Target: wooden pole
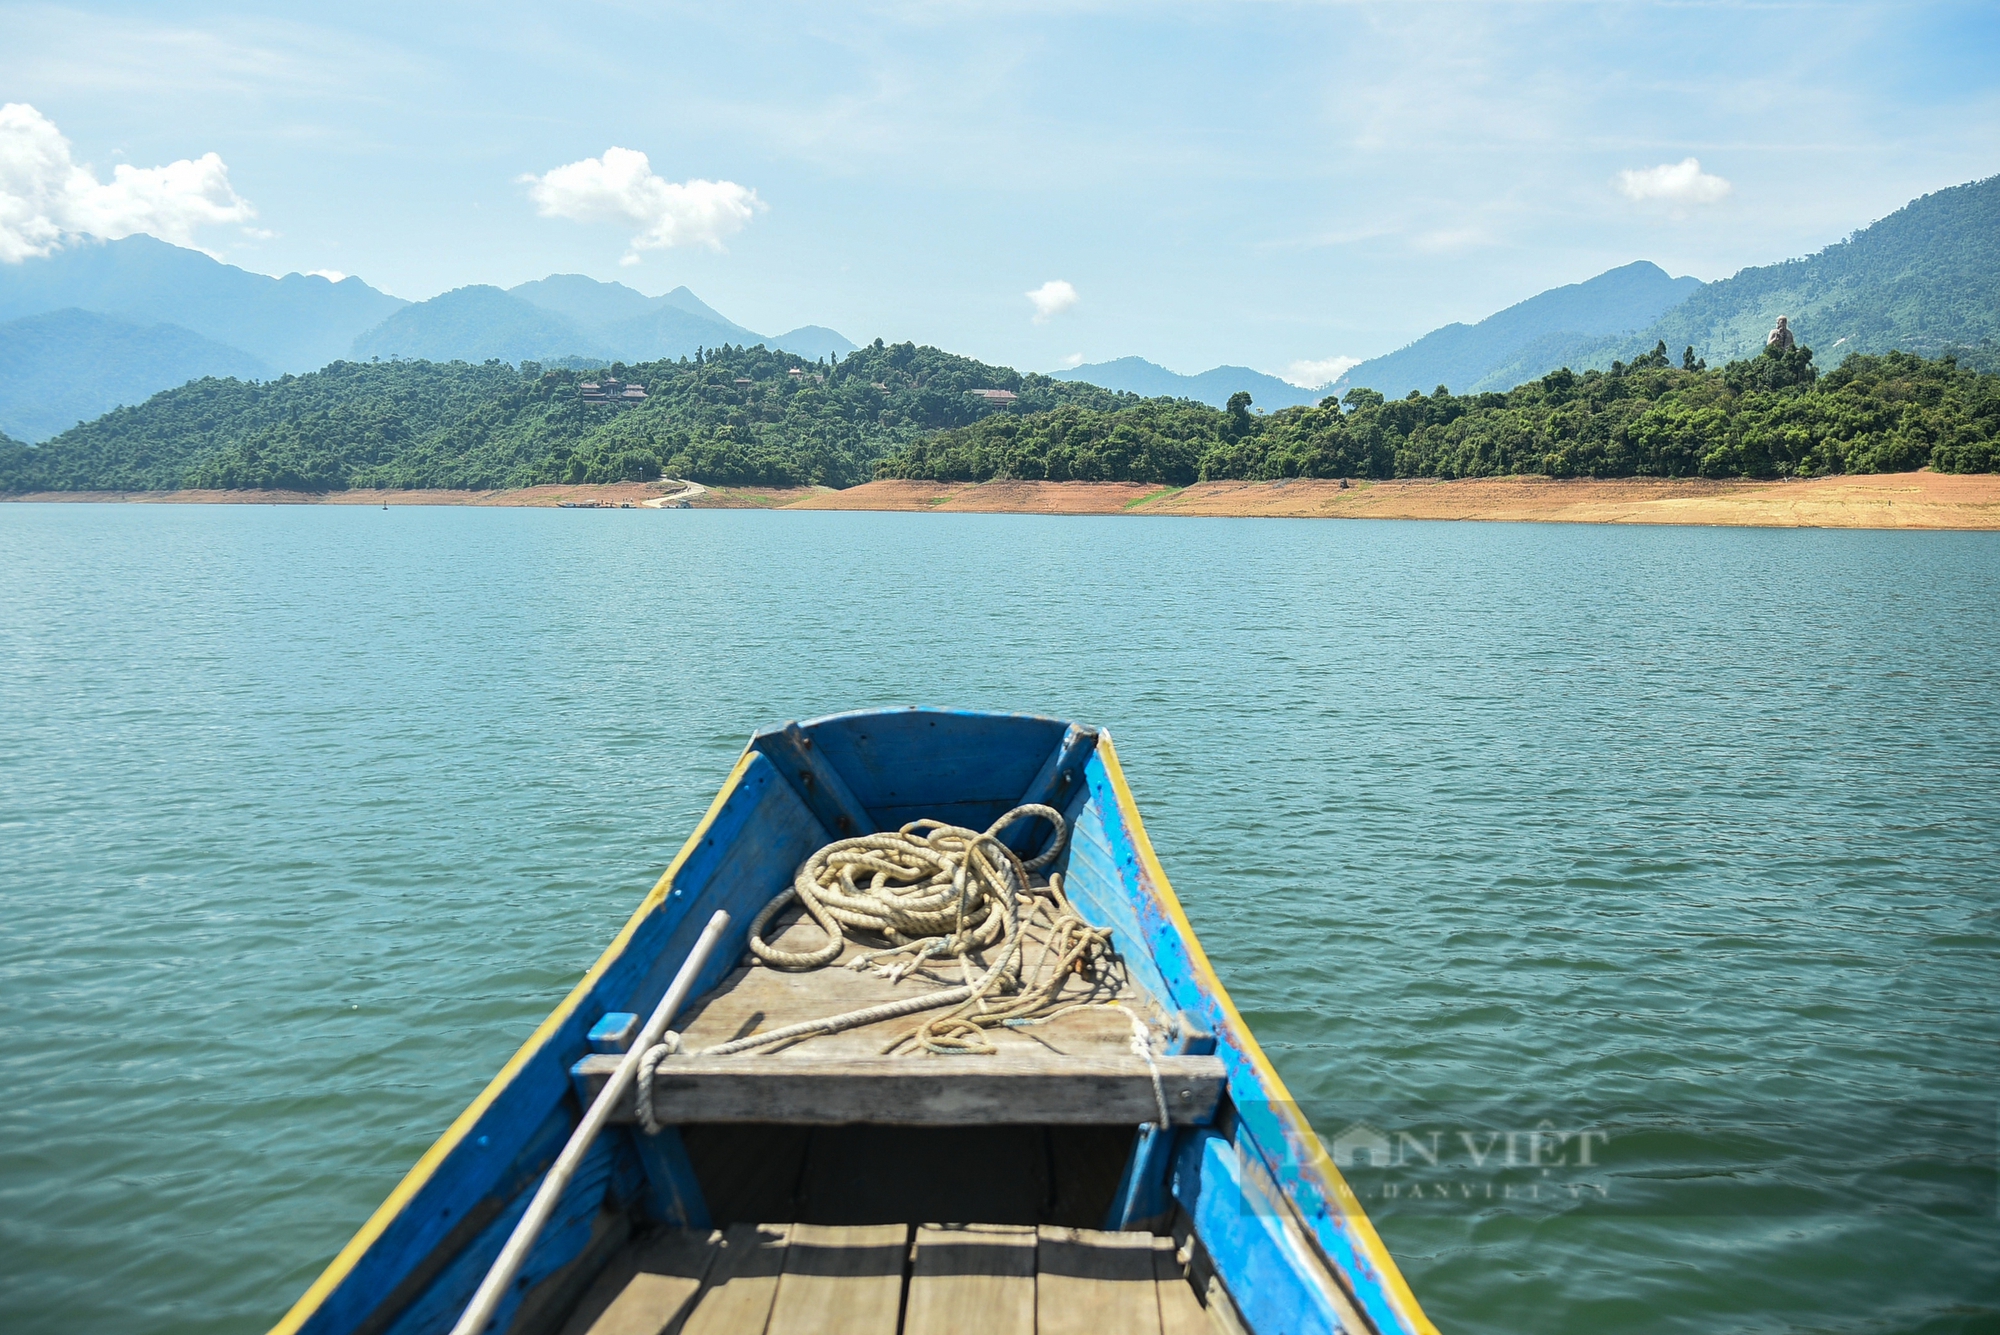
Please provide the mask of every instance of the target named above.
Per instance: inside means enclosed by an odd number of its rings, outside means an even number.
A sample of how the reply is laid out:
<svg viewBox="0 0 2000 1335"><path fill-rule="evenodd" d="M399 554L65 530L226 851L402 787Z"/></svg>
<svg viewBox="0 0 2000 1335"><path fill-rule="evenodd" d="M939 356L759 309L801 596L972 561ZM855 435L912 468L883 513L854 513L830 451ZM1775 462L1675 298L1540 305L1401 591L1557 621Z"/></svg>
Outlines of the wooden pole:
<svg viewBox="0 0 2000 1335"><path fill-rule="evenodd" d="M530 1251L540 1231L623 1093L633 1083L643 1053L657 1042L686 1000L708 957L731 921L727 912L716 911L635 1042L585 1114L454 1328L451 1335L481 1335Z"/></svg>

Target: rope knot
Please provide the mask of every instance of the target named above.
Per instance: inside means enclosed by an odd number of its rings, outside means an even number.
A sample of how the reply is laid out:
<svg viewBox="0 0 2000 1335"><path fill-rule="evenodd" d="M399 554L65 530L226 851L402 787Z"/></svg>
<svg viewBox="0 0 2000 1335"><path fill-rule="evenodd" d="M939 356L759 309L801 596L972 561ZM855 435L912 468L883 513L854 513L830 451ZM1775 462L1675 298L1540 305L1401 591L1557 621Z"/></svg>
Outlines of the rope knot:
<svg viewBox="0 0 2000 1335"><path fill-rule="evenodd" d="M638 1119L647 1135L657 1135L662 1127L654 1112L652 1096L654 1079L659 1062L682 1051L681 1036L676 1032L670 1030L663 1033L660 1042L650 1048L642 1055L638 1071L636 1096Z"/></svg>

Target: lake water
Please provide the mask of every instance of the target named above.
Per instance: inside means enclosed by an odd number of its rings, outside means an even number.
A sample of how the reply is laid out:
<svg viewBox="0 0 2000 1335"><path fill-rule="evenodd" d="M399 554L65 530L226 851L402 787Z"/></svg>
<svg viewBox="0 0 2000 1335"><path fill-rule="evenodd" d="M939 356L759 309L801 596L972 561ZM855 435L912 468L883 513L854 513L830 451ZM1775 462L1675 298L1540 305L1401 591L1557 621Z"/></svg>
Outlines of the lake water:
<svg viewBox="0 0 2000 1335"><path fill-rule="evenodd" d="M1991 1331L2000 1326L2000 1218L1993 1185L2000 1044L2000 535L1291 521L722 512L0 505L0 1322L9 1332L256 1332L278 1316L601 949L680 844L754 728L853 707L915 702L1048 712L1110 727L1167 868L1222 977L1325 1136L1362 1122L1391 1138L1397 1160L1351 1174L1430 1314L1446 1332ZM1552 1128L1571 1137L1554 1170L1473 1159Z"/></svg>

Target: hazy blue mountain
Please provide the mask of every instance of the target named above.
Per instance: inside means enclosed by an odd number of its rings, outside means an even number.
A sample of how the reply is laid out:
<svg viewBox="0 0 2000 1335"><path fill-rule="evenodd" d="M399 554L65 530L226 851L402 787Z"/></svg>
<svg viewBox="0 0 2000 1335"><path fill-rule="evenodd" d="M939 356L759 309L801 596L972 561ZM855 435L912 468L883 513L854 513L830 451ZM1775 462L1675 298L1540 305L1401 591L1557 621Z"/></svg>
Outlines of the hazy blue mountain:
<svg viewBox="0 0 2000 1335"><path fill-rule="evenodd" d="M646 314L656 301L623 284L596 280L583 275L563 274L520 284L507 290L508 294L565 317L582 329Z"/></svg>
<svg viewBox="0 0 2000 1335"><path fill-rule="evenodd" d="M143 327L166 322L243 351L278 371L305 371L346 354L355 337L407 304L352 277L337 282L295 273L279 278L253 273L149 236L136 235L115 241L80 240L46 257L0 265L0 320L72 308L110 315Z"/></svg>
<svg viewBox="0 0 2000 1335"><path fill-rule="evenodd" d="M1706 287L1631 338L1598 347L1579 364L1600 367L1664 341L1675 356L1689 345L1712 364L1759 353L1778 315L1786 315L1798 341L1815 349L1817 363L1829 369L1850 353L1897 350L1933 356L1950 349L2000 344L2000 176L1927 194L1845 240L1806 258L1743 270Z"/></svg>
<svg viewBox="0 0 2000 1335"><path fill-rule="evenodd" d="M823 326L807 325L765 340L767 346L801 356L815 359L844 356L857 350L858 346L834 330Z"/></svg>
<svg viewBox="0 0 2000 1335"><path fill-rule="evenodd" d="M659 306L674 308L729 329L733 334L727 341L733 344L751 345L764 340L763 336L731 321L704 303L684 285L652 300Z"/></svg>
<svg viewBox="0 0 2000 1335"><path fill-rule="evenodd" d="M348 356L552 362L566 357L601 362L692 355L697 348L775 342L720 315L683 286L654 298L626 286L569 273L519 285L507 293L488 286L466 288L414 305L350 277L338 282L294 273L279 280L221 263L202 253L140 235L110 242L82 240L45 258L0 265L0 321L64 310L93 311L141 328L170 323L212 344L238 349L249 359L227 362L210 348L168 352L172 340L163 334L152 341L165 358L157 375L119 381L118 393L157 379L154 389L180 383L188 366L255 367L255 374L308 371ZM830 330L810 326L786 336L803 356L851 350L853 345ZM18 361L0 365L0 398L27 403L38 391ZM135 357L141 345L124 336L119 357Z"/></svg>
<svg viewBox="0 0 2000 1335"><path fill-rule="evenodd" d="M1251 393L1254 406L1268 412L1283 407L1314 404L1329 391L1304 389L1267 374L1242 367L1221 366L1196 375L1182 375L1135 356L1053 372L1054 379L1092 384L1112 390L1126 391L1149 397L1184 397L1216 407L1225 407L1230 396L1239 390Z"/></svg>
<svg viewBox="0 0 2000 1335"><path fill-rule="evenodd" d="M1651 262L1637 261L1583 282L1545 291L1470 326L1454 322L1397 351L1358 364L1334 382L1331 393L1364 386L1398 399L1414 389L1428 394L1442 383L1457 394L1506 389L1555 369L1583 349L1595 348L1610 336L1635 334L1703 287L1695 277L1673 278Z"/></svg>
<svg viewBox="0 0 2000 1335"><path fill-rule="evenodd" d="M620 283L602 282L579 275L558 275L509 288L509 293L565 318L620 360L635 361L691 356L700 348L764 345L811 357L854 351L855 345L831 329L811 325L776 337L765 336L727 319L683 286L661 296L649 297Z"/></svg>
<svg viewBox="0 0 2000 1335"><path fill-rule="evenodd" d="M274 374L270 366L244 352L173 324L140 325L101 314L73 308L31 315L0 324L0 432L35 444L121 405L140 404L158 392L207 376L266 379Z"/></svg>
<svg viewBox="0 0 2000 1335"><path fill-rule="evenodd" d="M647 317L670 311L690 318L685 321L666 320L661 328L712 328L714 334L705 341L710 346L726 343L753 345L764 337L725 318L683 286L657 297L649 297L621 283L598 281L582 275L566 274L520 284L507 292L560 315L587 331L645 321Z"/></svg>
<svg viewBox="0 0 2000 1335"><path fill-rule="evenodd" d="M1378 389L1392 398L1446 384L1456 392L1507 389L1567 365L1571 370L1600 370L1664 344L1676 361L1685 347L1714 365L1758 354L1779 316L1787 316L1797 337L1828 369L1853 352L1915 352L1929 357L1956 350L1967 366L2000 367L2000 178L1993 177L1929 194L1815 255L1745 270L1703 287L1633 330L1585 337L1563 332L1529 340L1465 384L1445 378L1385 374L1381 367L1463 326L1449 326L1396 354L1357 366L1337 384ZM1476 331L1543 299L1536 297L1473 327Z"/></svg>
<svg viewBox="0 0 2000 1335"><path fill-rule="evenodd" d="M693 356L699 347L714 348L725 344L750 346L769 342L764 337L718 317L711 318L660 299L661 303L639 316L597 327L593 332L624 360L637 361Z"/></svg>
<svg viewBox="0 0 2000 1335"><path fill-rule="evenodd" d="M662 328L702 329L711 332L704 345L713 347L723 343L753 345L765 337L725 318L683 286L657 297L649 297L621 283L601 281L569 273L518 285L507 292L569 319L581 329L592 332L614 326L645 327L646 318L669 311L689 318L681 322L669 319L661 323Z"/></svg>
<svg viewBox="0 0 2000 1335"><path fill-rule="evenodd" d="M357 360L402 358L479 363L492 359L515 364L525 360L546 361L565 356L616 358L623 354L561 315L490 285L472 285L406 307L353 341L352 356Z"/></svg>

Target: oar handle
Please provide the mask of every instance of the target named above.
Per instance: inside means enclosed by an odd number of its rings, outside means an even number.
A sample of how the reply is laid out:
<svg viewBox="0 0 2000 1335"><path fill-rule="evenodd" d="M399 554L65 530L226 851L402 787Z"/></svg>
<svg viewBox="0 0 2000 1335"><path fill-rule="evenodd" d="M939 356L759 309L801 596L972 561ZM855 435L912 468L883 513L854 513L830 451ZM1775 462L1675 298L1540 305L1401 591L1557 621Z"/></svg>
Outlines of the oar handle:
<svg viewBox="0 0 2000 1335"><path fill-rule="evenodd" d="M731 921L727 913L717 910L690 951L663 998L611 1078L600 1091L555 1162L453 1330L451 1335L480 1335L524 1261L579 1165L623 1093L632 1085L643 1053L656 1044L685 1002L708 957Z"/></svg>

